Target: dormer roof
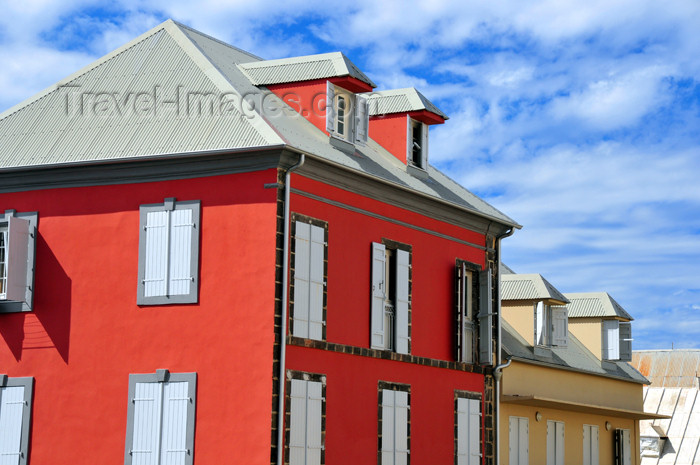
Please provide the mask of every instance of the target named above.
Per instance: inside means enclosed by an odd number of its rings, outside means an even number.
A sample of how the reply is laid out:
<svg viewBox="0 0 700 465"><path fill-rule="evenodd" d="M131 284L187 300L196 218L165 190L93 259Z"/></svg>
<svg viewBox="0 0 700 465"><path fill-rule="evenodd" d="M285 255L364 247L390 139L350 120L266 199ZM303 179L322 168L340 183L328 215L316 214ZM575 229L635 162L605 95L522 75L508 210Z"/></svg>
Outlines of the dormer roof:
<svg viewBox="0 0 700 465"><path fill-rule="evenodd" d="M378 116L397 113L407 113L421 111L427 111L441 117L444 121L450 118L440 110L422 94L414 88L408 88L380 91L371 93L368 97L369 111L370 116Z"/></svg>
<svg viewBox="0 0 700 465"><path fill-rule="evenodd" d="M604 318L615 317L630 321L633 320L632 316L606 292L593 292L589 293L568 293L564 295L571 301L567 306L569 318L594 317L599 317Z"/></svg>
<svg viewBox="0 0 700 465"><path fill-rule="evenodd" d="M501 274L502 292L502 300L506 301L511 300L524 300L543 301L547 300L563 304L570 302L567 298L543 277L539 274Z"/></svg>

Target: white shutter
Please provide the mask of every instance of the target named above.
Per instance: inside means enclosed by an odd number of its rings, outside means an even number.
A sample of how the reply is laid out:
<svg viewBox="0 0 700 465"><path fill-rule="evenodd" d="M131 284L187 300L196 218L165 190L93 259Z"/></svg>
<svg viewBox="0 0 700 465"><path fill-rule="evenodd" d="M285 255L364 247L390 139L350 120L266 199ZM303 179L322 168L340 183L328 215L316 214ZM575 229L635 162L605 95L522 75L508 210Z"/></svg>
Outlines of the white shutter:
<svg viewBox="0 0 700 465"><path fill-rule="evenodd" d="M385 263L386 259L385 254L385 245L378 243L372 243L372 272L371 317L371 348L378 349L384 349L386 345L386 328L384 328L384 314L385 284Z"/></svg>
<svg viewBox="0 0 700 465"><path fill-rule="evenodd" d="M552 340L552 344L556 346L567 346L568 342L568 312L566 307L551 308L553 333Z"/></svg>
<svg viewBox="0 0 700 465"><path fill-rule="evenodd" d="M554 421L547 421L547 428L546 451L546 465L556 465L556 429Z"/></svg>
<svg viewBox="0 0 700 465"><path fill-rule="evenodd" d="M565 424L562 422L555 422L556 434L556 465L564 465L565 447Z"/></svg>
<svg viewBox="0 0 700 465"><path fill-rule="evenodd" d="M473 320L473 308L472 295L473 277L472 272L466 269L466 265L463 262L457 271L458 300L458 310L457 321L459 326L457 333L457 360L467 363L474 363L474 342L475 336L474 332L475 328Z"/></svg>
<svg viewBox="0 0 700 465"><path fill-rule="evenodd" d="M620 340L619 348L619 360L624 361L630 362L632 358L632 344L631 323L627 322L619 322L619 342Z"/></svg>
<svg viewBox="0 0 700 465"><path fill-rule="evenodd" d="M170 212L170 243L169 278L168 295L185 295L189 294L193 279L191 275L191 269L192 249L193 243L192 238L194 227L192 209L187 208L174 210Z"/></svg>
<svg viewBox="0 0 700 465"><path fill-rule="evenodd" d="M427 170L428 166L428 152L429 126L423 123L422 122L421 135L421 151L422 159L419 161L417 161L420 167Z"/></svg>
<svg viewBox="0 0 700 465"><path fill-rule="evenodd" d="M408 393L403 391L394 391L395 406L394 408L395 418L394 422L395 428L395 465L408 465L408 456L409 452L408 447Z"/></svg>
<svg viewBox="0 0 700 465"><path fill-rule="evenodd" d="M325 232L324 228L311 225L310 238L309 277L309 338L317 340L323 340L323 307L324 285Z"/></svg>
<svg viewBox="0 0 700 465"><path fill-rule="evenodd" d="M307 381L307 422L306 445L307 449L306 458L306 465L321 465L322 438L322 407L323 403L322 388L322 382Z"/></svg>
<svg viewBox="0 0 700 465"><path fill-rule="evenodd" d="M599 465L599 431L597 426L591 426L591 465Z"/></svg>
<svg viewBox="0 0 700 465"><path fill-rule="evenodd" d="M620 346L619 341L619 322L616 320L603 320L603 357L607 360L619 360L619 350Z"/></svg>
<svg viewBox="0 0 700 465"><path fill-rule="evenodd" d="M481 458L480 445L481 439L480 430L481 422L480 401L476 399L468 399L469 419L468 425L469 435L469 458L468 465L477 465L481 463Z"/></svg>
<svg viewBox="0 0 700 465"><path fill-rule="evenodd" d="M395 395L395 391L384 389L382 392L382 445L381 449L382 465L394 465L395 447Z"/></svg>
<svg viewBox="0 0 700 465"><path fill-rule="evenodd" d="M361 144L366 144L368 137L368 100L365 96L357 95L356 98L356 108L355 131L355 142Z"/></svg>
<svg viewBox="0 0 700 465"><path fill-rule="evenodd" d="M294 288L293 326L292 331L295 337L309 338L310 279L310 273L311 225L297 221L295 225Z"/></svg>
<svg viewBox="0 0 700 465"><path fill-rule="evenodd" d="M509 465L529 465L529 423L527 418L513 417L509 417Z"/></svg>
<svg viewBox="0 0 700 465"><path fill-rule="evenodd" d="M479 272L480 294L479 334L480 363L483 365L493 365L492 337L493 329L493 324L491 308L492 302L492 276L490 268Z"/></svg>
<svg viewBox="0 0 700 465"><path fill-rule="evenodd" d="M169 227L170 214L168 210L148 212L146 216L146 250L144 280L144 297L165 296L167 293L166 278L168 273Z"/></svg>
<svg viewBox="0 0 700 465"><path fill-rule="evenodd" d="M412 160L413 154L413 137L412 133L413 129L411 119L408 115L406 117L407 121L406 138L406 156L407 164L411 164L411 162L416 162L416 160Z"/></svg>
<svg viewBox="0 0 700 465"><path fill-rule="evenodd" d="M162 383L136 383L132 400L134 404L133 437L132 448L130 452L132 459L132 465L158 465L159 459L159 444L161 429Z"/></svg>
<svg viewBox="0 0 700 465"><path fill-rule="evenodd" d="M291 382L291 388L290 397L291 401L290 410L290 433L289 454L290 456L289 465L305 465L306 439L306 433L307 429L306 420L307 419L306 408L307 395L306 390L306 381L294 379Z"/></svg>
<svg viewBox="0 0 700 465"><path fill-rule="evenodd" d="M17 217L9 216L7 237L8 241L7 246L7 284L6 299L21 302L26 302L28 260L29 240L29 221Z"/></svg>
<svg viewBox="0 0 700 465"><path fill-rule="evenodd" d="M395 304L396 320L396 352L401 353L408 354L410 345L409 328L409 259L410 255L409 252L402 250L396 250L396 300Z"/></svg>
<svg viewBox="0 0 700 465"><path fill-rule="evenodd" d="M469 465L469 455L470 433L468 426L469 424L469 412L468 399L462 398L457 398L457 465Z"/></svg>
<svg viewBox="0 0 700 465"><path fill-rule="evenodd" d="M545 307L544 303L540 301L541 302L537 302L535 312L535 345L544 345L545 343L546 326L545 319L546 321L545 313L546 315Z"/></svg>
<svg viewBox="0 0 700 465"><path fill-rule="evenodd" d="M22 429L23 415L25 406L24 397L25 386L9 386L0 388L0 464L5 465L19 465L22 454L27 452L21 450L22 438Z"/></svg>
<svg viewBox="0 0 700 465"><path fill-rule="evenodd" d="M187 444L186 440L187 430L187 414L190 401L188 394L188 382L169 382L163 384L162 430L161 437L161 458L160 465L185 465L187 456L192 452L187 450Z"/></svg>
<svg viewBox="0 0 700 465"><path fill-rule="evenodd" d="M588 425L583 425L583 465L591 465L591 427Z"/></svg>
<svg viewBox="0 0 700 465"><path fill-rule="evenodd" d="M622 432L622 443L623 457L623 461L622 465L631 465L631 454L632 452L631 447L631 443L630 430L624 429Z"/></svg>
<svg viewBox="0 0 700 465"><path fill-rule="evenodd" d="M335 97L335 86L329 81L327 81L326 109L326 128L329 133L334 133L335 131L336 118Z"/></svg>

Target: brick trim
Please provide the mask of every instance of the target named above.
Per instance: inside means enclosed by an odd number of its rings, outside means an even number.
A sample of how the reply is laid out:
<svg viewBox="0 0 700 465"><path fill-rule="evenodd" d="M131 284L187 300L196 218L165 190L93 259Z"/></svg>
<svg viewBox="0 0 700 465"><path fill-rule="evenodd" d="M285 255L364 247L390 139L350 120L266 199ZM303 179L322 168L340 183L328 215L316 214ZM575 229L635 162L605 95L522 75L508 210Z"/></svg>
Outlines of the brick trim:
<svg viewBox="0 0 700 465"><path fill-rule="evenodd" d="M284 464L289 465L290 460L289 449L290 437L291 431L290 427L291 423L291 403L290 399L291 387L291 381L294 379L318 382L322 383L322 395L323 399L322 406L321 429L321 465L325 465L325 447L326 425L326 375L292 370L286 370L285 407L285 434L284 457Z"/></svg>
<svg viewBox="0 0 700 465"><path fill-rule="evenodd" d="M409 451L406 464L410 465L411 435L411 387L407 384L395 383L379 380L378 383L378 419L377 423L378 427L377 436L377 465L382 465L381 457L382 447L382 421L383 414L382 410L383 390L388 390L399 391L408 393L407 425L407 450Z"/></svg>

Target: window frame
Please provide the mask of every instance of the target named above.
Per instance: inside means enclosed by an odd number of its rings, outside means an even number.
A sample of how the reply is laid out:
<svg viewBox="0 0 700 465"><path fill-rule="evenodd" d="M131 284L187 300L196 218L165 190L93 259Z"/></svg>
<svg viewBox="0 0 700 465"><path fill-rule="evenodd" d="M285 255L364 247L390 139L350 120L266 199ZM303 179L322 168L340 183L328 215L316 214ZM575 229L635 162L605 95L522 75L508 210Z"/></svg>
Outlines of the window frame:
<svg viewBox="0 0 700 465"><path fill-rule="evenodd" d="M480 348L479 319L478 317L480 309L480 291L479 278L481 270L481 266L461 259L456 259L455 272L455 298L456 306L455 310L456 320L456 356L455 360L463 363L474 364L478 363ZM465 326L470 325L470 331L472 335L471 353L471 357L467 357L468 351L465 338L466 335ZM471 317L469 323L465 319L464 310L471 308Z"/></svg>
<svg viewBox="0 0 700 465"><path fill-rule="evenodd" d="M352 144L366 145L368 139L369 121L368 100L366 96L357 94L332 83L329 79L326 83L326 129L330 136ZM342 113L340 110L340 100L345 101ZM338 127L341 123L343 125L342 130Z"/></svg>
<svg viewBox="0 0 700 465"><path fill-rule="evenodd" d="M3 389L13 387L23 387L23 408L20 427L21 431L20 442L20 447L18 465L27 465L29 456L30 438L32 414L34 382L34 377L12 377L2 374L0 377L0 410L2 406Z"/></svg>
<svg viewBox="0 0 700 465"><path fill-rule="evenodd" d="M5 289L4 295L0 300L0 313L6 313L29 312L33 310L33 303L35 283L35 270L38 212L16 212L16 210L6 210L4 214L0 213L0 229L5 231L4 236L6 240L5 249L5 263L0 266L4 266L5 278L5 285L9 288L18 277L24 289L24 294L22 300L7 298L7 289ZM20 249L23 255L20 257L22 264L26 266L13 274L10 265L11 260L9 247L12 234L12 225L17 219L22 221L16 224L21 227L26 227L26 259L24 247Z"/></svg>
<svg viewBox="0 0 700 465"><path fill-rule="evenodd" d="M483 441L484 434L483 423L483 405L481 393L476 392L455 390L454 397L454 416L455 420L454 427L454 447L455 465L480 465L483 457L483 450L484 446ZM478 429L479 433L478 442L478 453L473 455L472 447L474 443L470 428L472 418L471 407L478 403L478 414L479 422ZM468 448L466 456L466 463L464 460L460 461L459 435L460 431L460 426L466 427ZM468 400L467 415L467 426L460 422L460 413L459 406L460 400ZM475 456L479 457L475 461L471 458Z"/></svg>
<svg viewBox="0 0 700 465"><path fill-rule="evenodd" d="M383 381L378 381L378 434L377 465L394 465L383 463L383 438L384 416L384 392L389 391L406 393L406 423L405 427L406 433L406 465L410 465L411 452L411 386L406 384L394 383ZM392 422L394 426L392 437L394 438L394 443L390 451L395 459L391 461L396 462L396 422L396 404L392 406L393 417Z"/></svg>
<svg viewBox="0 0 700 465"><path fill-rule="evenodd" d="M134 437L135 407L135 392L137 383L151 383L188 382L188 393L189 401L187 406L186 425L185 424L186 432L185 444L187 451L185 458L185 465L193 465L194 457L194 441L196 417L197 372L175 373L171 373L166 369L158 369L155 373L141 374L129 374L127 420L127 425L125 445L125 454L124 465L132 465L133 461L132 453ZM161 417L160 431L162 434L162 419ZM158 450L159 454L162 454L162 450Z"/></svg>
<svg viewBox="0 0 700 465"><path fill-rule="evenodd" d="M287 370L286 375L286 380L285 425L287 425L285 432L284 451L284 465L291 465L291 452L290 448L291 442L292 418L292 401L291 403L292 383L295 379L307 382L313 382L321 384L321 416L320 420L321 428L321 434L320 465L325 465L325 448L326 426L326 375L292 370ZM306 419L308 419L308 409L305 409ZM308 447L307 443L304 447Z"/></svg>
<svg viewBox="0 0 700 465"><path fill-rule="evenodd" d="M199 252L201 224L200 220L201 210L201 200L178 201L174 198L165 198L164 202L159 204L147 204L139 206L139 237L137 305L158 305L198 303L199 281ZM147 255L147 235L146 228L148 214L152 212L187 210L192 210L192 220L193 226L190 239L190 275L191 281L189 294L145 296L145 279ZM166 290L169 285L171 269L166 269ZM170 228L167 235L170 237Z"/></svg>

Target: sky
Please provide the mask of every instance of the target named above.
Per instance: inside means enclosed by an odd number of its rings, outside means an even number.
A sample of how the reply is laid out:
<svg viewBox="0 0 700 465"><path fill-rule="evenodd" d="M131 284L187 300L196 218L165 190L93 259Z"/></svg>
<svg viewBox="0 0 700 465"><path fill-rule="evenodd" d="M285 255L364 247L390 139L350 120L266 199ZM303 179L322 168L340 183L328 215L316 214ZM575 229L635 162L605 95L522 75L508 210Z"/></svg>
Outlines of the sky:
<svg viewBox="0 0 700 465"><path fill-rule="evenodd" d="M503 261L518 273L540 273L562 292L607 292L633 316L634 349L700 348L700 32L700 3L696 0L630 0L465 2L461 1L360 1L335 3L327 0L241 1L114 0L109 3L91 0L0 0L0 112L16 104L170 18L267 59L335 51L342 51L378 85L378 90L415 86L451 118L443 125L431 128L429 162L524 226L503 243Z"/></svg>

